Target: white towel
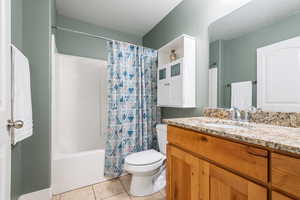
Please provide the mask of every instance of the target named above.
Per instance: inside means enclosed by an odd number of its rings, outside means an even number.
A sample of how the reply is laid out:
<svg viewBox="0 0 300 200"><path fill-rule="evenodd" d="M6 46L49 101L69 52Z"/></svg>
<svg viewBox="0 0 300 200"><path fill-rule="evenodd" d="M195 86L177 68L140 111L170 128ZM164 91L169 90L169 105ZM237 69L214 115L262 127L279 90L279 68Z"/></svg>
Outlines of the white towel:
<svg viewBox="0 0 300 200"><path fill-rule="evenodd" d="M13 90L13 117L14 121L21 120L25 123L21 129L13 129L14 133L13 143L15 144L33 135L33 130L32 107L31 95L30 76L29 62L27 58L22 54L22 52L12 45L12 66L13 72L12 70L13 75L12 82L13 82L12 86Z"/></svg>
<svg viewBox="0 0 300 200"><path fill-rule="evenodd" d="M252 106L252 81L245 81L247 82L242 82L232 83L231 86L231 107L233 107L237 108L241 110L245 110Z"/></svg>
<svg viewBox="0 0 300 200"><path fill-rule="evenodd" d="M218 69L216 68L211 68L213 69L209 69L209 107L212 108L217 108L218 89Z"/></svg>

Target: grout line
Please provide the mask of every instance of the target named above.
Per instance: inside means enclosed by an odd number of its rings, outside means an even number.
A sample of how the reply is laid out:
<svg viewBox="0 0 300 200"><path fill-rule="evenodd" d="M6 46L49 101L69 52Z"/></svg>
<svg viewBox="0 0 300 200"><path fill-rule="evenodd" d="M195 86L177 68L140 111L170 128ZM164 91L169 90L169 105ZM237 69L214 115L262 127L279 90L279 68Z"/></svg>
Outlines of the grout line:
<svg viewBox="0 0 300 200"><path fill-rule="evenodd" d="M118 193L108 197L102 198L102 200L106 200L119 195L124 193L125 192L121 192L119 193Z"/></svg>
<svg viewBox="0 0 300 200"><path fill-rule="evenodd" d="M57 195L52 195L51 200L53 200L54 199L54 197L58 197L58 200L61 200L61 195L60 194L57 194ZM56 198L55 198L56 199Z"/></svg>
<svg viewBox="0 0 300 200"><path fill-rule="evenodd" d="M97 200L96 191L95 193L94 185L96 184L92 185L91 185L94 196L94 200Z"/></svg>
<svg viewBox="0 0 300 200"><path fill-rule="evenodd" d="M133 200L129 192L129 190L128 192L125 186L119 177L119 181L120 181L123 188L125 192L129 197L130 200ZM125 175L128 176L130 175Z"/></svg>

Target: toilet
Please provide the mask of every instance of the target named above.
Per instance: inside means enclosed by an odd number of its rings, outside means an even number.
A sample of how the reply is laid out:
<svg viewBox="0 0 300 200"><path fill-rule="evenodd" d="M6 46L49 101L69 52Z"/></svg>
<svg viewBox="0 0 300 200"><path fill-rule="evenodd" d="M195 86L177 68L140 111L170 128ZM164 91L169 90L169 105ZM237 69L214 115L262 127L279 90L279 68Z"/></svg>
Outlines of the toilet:
<svg viewBox="0 0 300 200"><path fill-rule="evenodd" d="M129 173L132 174L132 178L130 187L130 191L131 195L136 196L145 196L150 195L159 191L164 188L166 184L165 175L166 148L167 140L167 124L158 124L156 127L159 146L160 153L153 149L135 153L129 154L125 159L124 169Z"/></svg>

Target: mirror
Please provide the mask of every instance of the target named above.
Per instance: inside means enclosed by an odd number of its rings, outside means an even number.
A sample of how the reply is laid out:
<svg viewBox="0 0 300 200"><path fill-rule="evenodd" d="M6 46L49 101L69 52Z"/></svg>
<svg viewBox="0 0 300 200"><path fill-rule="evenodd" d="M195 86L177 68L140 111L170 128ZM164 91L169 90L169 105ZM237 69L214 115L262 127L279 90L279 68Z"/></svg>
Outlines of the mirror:
<svg viewBox="0 0 300 200"><path fill-rule="evenodd" d="M264 106L267 108L271 108L282 103L282 109L278 111L287 111L300 109L300 100L297 95L291 96L291 93L286 93L292 84L288 85L287 81L294 77L292 74L286 77L282 72L286 71L291 72L300 73L300 69L294 66L300 67L300 61L291 62L293 59L286 57L284 61L276 59L278 57L267 57L267 61L274 62L271 68L268 64L264 69L267 74L262 77L258 77L261 66L258 67L259 60L258 53L258 49L263 48L261 55L264 60L266 58L264 53L268 50L262 47L268 46L300 36L300 0L252 0L250 3L228 15L212 23L209 28L210 44L210 64L209 68L217 68L217 82L211 82L214 78L210 78L210 106L215 107L230 108L232 100L232 83L248 81L252 81L252 105L256 107ZM300 46L295 50L283 51L282 49L275 52L282 57L293 54L298 55L300 52ZM286 110L284 102L290 105L294 102L298 107L291 106ZM294 85L300 84L298 80L292 80ZM271 107L267 102L274 102ZM276 81L270 82L265 82L273 79ZM257 91L258 83L261 88ZM218 87L213 87L214 83ZM284 62L287 65L283 66ZM258 99L265 98L266 100Z"/></svg>

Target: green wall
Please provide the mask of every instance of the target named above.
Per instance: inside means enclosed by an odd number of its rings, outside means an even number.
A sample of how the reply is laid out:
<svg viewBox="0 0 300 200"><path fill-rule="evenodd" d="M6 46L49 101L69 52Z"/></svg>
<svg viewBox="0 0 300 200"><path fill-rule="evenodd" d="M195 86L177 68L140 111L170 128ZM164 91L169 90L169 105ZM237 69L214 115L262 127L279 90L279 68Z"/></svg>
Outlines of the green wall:
<svg viewBox="0 0 300 200"><path fill-rule="evenodd" d="M20 195L43 189L50 187L50 142L50 126L51 124L50 119L51 115L50 110L50 72L51 68L50 61L50 41L51 23L55 23L55 19L54 0L12 0L12 43L21 50L29 60L30 64L33 108L33 119L34 121L33 136L21 142L12 148L12 175L11 194L12 200L17 200Z"/></svg>
<svg viewBox="0 0 300 200"><path fill-rule="evenodd" d="M50 187L50 166L51 168L50 156L51 136L50 138L51 128L51 111L50 107L51 91L50 77L51 73L50 44L50 39L52 15L52 1L48 0L26 0L23 4L23 48L25 56L29 59L31 72L32 103L33 105L33 122L34 120L33 136L27 139L22 142L22 163L23 193L28 193Z"/></svg>
<svg viewBox="0 0 300 200"><path fill-rule="evenodd" d="M256 49L265 46L284 40L286 40L300 35L300 14L289 17L285 19L273 24L231 40L219 41L221 46L221 56L220 60L224 60L221 66L221 81L220 89L221 89L219 105L221 107L230 107L230 88L226 88L225 85L229 83L241 81L256 80ZM211 60L217 59L215 58L219 56L216 52L212 52L215 47L215 43L210 44L212 54L210 56ZM254 87L253 92L253 103L256 107L256 87Z"/></svg>
<svg viewBox="0 0 300 200"><path fill-rule="evenodd" d="M78 56L87 57L106 60L107 58L106 45L106 41L101 39L93 38L78 34L59 30L56 30L56 42L57 48L59 53ZM125 41L136 44L142 44L142 37L135 36L130 34L123 33L116 31L100 27L87 23L61 16L58 15L56 18L56 24L63 27L92 34L99 35L117 40Z"/></svg>
<svg viewBox="0 0 300 200"><path fill-rule="evenodd" d="M209 63L210 64L209 68L213 68L216 67L211 65L215 63L218 65L220 61L219 59L221 58L220 46L220 44L221 46L220 41L217 41L210 43L210 47L209 52L210 52Z"/></svg>
<svg viewBox="0 0 300 200"><path fill-rule="evenodd" d="M13 200L17 200L18 198L22 193L22 143L18 143L13 149L12 147L11 164L12 168L11 169L11 199ZM23 15L23 0L12 0L11 3L11 29L12 27L11 34L12 32L11 38L12 42L16 47L22 51L23 49Z"/></svg>
<svg viewBox="0 0 300 200"><path fill-rule="evenodd" d="M207 106L208 100L207 92L208 90L208 58L208 49L209 51L208 43L208 39L206 23L205 18L203 14L203 1L195 0L188 0L181 3L173 10L157 25L148 33L143 37L143 45L147 47L158 49L167 43L171 41L177 37L183 34L187 34L192 36L197 39L197 43L196 74L196 100L197 108L191 108L187 109L179 108L162 108L162 117L165 118L199 116L201 115L203 107Z"/></svg>

